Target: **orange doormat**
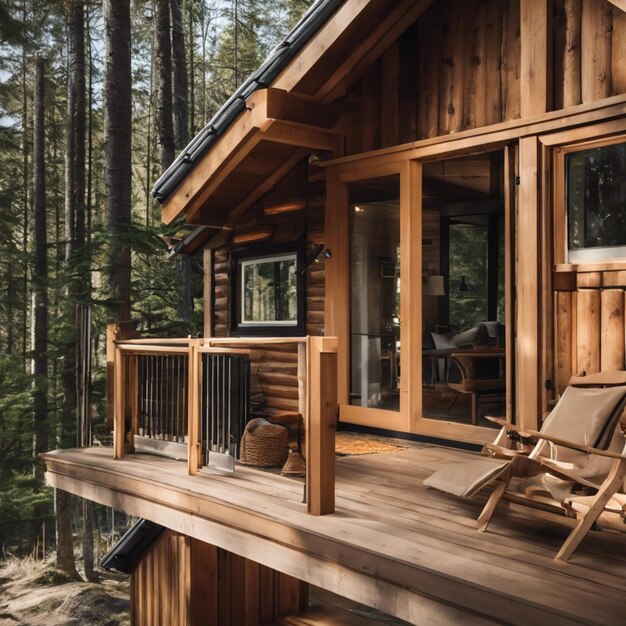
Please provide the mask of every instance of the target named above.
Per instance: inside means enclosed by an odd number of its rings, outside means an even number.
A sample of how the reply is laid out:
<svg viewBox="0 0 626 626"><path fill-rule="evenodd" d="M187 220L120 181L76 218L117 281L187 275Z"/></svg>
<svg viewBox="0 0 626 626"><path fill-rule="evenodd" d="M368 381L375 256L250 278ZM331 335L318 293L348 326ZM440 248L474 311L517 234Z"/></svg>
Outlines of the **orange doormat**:
<svg viewBox="0 0 626 626"><path fill-rule="evenodd" d="M405 449L404 447L379 441L374 439L368 439L357 437L353 435L342 433L337 433L335 449L337 456L361 455L388 452L393 452Z"/></svg>

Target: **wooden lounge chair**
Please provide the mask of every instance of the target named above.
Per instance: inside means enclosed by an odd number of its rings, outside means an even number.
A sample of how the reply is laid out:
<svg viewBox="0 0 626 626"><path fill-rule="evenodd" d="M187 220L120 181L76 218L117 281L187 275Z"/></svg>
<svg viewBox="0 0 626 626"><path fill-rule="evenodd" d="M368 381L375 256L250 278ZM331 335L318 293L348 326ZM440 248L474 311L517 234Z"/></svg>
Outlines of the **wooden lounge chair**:
<svg viewBox="0 0 626 626"><path fill-rule="evenodd" d="M483 453L489 458L442 468L423 482L427 486L464 497L470 497L489 483L495 482L495 487L477 522L478 530L485 531L498 503L504 496L511 501L550 507L563 514L579 518L579 522L556 555L556 559L567 560L599 517L624 513L619 509L626 475L626 451L624 435L618 426L626 404L626 372L609 372L574 378L539 431L525 430L502 420L489 418L503 427L494 444L485 446ZM583 490L583 497L576 493Z"/></svg>

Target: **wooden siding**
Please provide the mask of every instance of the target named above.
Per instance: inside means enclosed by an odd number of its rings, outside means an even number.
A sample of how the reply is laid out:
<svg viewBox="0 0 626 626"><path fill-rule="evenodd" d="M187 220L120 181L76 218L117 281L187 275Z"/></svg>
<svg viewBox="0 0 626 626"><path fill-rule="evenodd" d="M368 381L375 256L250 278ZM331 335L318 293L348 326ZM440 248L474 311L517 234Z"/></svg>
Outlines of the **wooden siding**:
<svg viewBox="0 0 626 626"><path fill-rule="evenodd" d="M481 127L521 117L520 75L521 69L520 0L440 0L432 4L419 20L402 35L354 84L343 99L346 155ZM606 0L555 0L549 13L546 85L546 110L556 110L626 92L626 14Z"/></svg>
<svg viewBox="0 0 626 626"><path fill-rule="evenodd" d="M555 273L554 311L554 345L556 388L558 392L562 392L571 376L577 374L621 370L625 368L625 323L626 273L622 270L591 271Z"/></svg>
<svg viewBox="0 0 626 626"><path fill-rule="evenodd" d="M166 530L138 563L131 577L132 626L255 626L275 621L279 617L298 614L307 608L308 586L299 580L202 541L172 531Z"/></svg>

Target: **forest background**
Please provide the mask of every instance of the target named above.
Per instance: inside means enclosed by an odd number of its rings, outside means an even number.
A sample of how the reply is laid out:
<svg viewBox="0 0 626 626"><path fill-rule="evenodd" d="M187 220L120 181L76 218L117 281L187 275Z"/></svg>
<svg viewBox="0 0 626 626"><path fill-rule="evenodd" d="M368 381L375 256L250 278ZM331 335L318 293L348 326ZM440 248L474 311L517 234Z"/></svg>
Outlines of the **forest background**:
<svg viewBox="0 0 626 626"><path fill-rule="evenodd" d="M94 564L127 520L115 512L45 487L38 453L57 448L110 443L111 435L105 412L105 344L107 323L128 321L144 336L184 336L202 333L202 256L168 259L168 239L184 235L184 226L162 227L159 207L149 192L157 178L228 97L289 32L313 0L0 0L0 560L11 555L42 558L55 553L56 566L72 577L98 578Z"/></svg>

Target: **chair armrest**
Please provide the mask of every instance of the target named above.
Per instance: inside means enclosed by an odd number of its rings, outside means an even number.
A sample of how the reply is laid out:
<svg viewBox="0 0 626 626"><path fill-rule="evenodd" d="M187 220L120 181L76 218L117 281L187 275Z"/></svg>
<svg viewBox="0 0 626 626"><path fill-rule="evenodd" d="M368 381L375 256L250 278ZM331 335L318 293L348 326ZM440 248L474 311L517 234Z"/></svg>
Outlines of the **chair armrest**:
<svg viewBox="0 0 626 626"><path fill-rule="evenodd" d="M626 461L626 455L621 454L573 442L560 438L554 437L539 431L520 427L504 420L492 417L485 418L499 425L508 430L547 441L561 446L580 451L610 458L622 460Z"/></svg>

